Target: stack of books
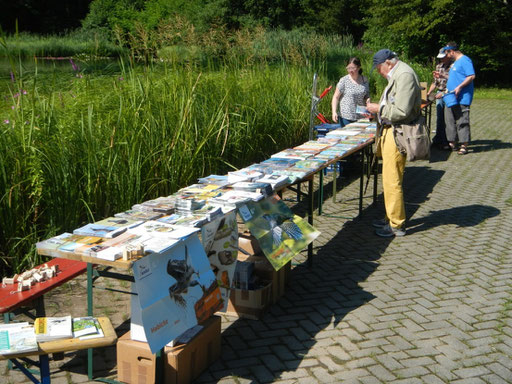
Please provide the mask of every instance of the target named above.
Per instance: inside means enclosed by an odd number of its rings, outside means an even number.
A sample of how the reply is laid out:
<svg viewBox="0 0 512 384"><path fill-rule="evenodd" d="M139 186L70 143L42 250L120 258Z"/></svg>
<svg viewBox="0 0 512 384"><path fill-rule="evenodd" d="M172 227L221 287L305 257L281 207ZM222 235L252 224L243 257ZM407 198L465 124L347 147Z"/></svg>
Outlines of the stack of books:
<svg viewBox="0 0 512 384"><path fill-rule="evenodd" d="M224 186L229 185L228 176L226 175L215 175L213 174L206 177L200 178L198 179L198 183L205 184L214 184L220 186Z"/></svg>
<svg viewBox="0 0 512 384"><path fill-rule="evenodd" d="M257 182L264 183L268 183L272 186L273 190L275 190L285 185L290 183L290 179L287 175L283 175L276 173L279 171L275 171L277 172L269 175L266 175L263 177L257 180Z"/></svg>
<svg viewBox="0 0 512 384"><path fill-rule="evenodd" d="M160 197L156 199L146 201L140 204L136 204L132 206L132 209L141 211L158 212L164 214L169 214L174 212L176 198L172 195L167 197Z"/></svg>
<svg viewBox="0 0 512 384"><path fill-rule="evenodd" d="M117 213L113 216L121 218L128 218L134 220L140 220L144 221L149 220L153 220L158 219L158 218L163 216L164 214L160 212L150 211L143 211L135 210L131 209L120 213Z"/></svg>
<svg viewBox="0 0 512 384"><path fill-rule="evenodd" d="M263 173L253 169L246 168L236 171L228 172L228 179L229 183L233 183L241 181L253 181L263 176Z"/></svg>
<svg viewBox="0 0 512 384"><path fill-rule="evenodd" d="M246 191L259 193L266 197L272 195L273 193L272 185L270 183L258 182L238 182L231 185L232 189L237 190Z"/></svg>

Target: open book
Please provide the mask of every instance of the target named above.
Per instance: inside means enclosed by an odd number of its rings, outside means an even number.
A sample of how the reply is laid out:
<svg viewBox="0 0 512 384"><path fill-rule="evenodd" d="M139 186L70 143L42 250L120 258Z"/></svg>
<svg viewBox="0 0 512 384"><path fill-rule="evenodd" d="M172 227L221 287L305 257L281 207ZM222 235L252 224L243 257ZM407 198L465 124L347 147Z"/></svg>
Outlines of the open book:
<svg viewBox="0 0 512 384"><path fill-rule="evenodd" d="M34 332L34 327L26 322L16 323L0 324L0 354L15 354L29 352L38 350L38 345L36 340L36 336Z"/></svg>

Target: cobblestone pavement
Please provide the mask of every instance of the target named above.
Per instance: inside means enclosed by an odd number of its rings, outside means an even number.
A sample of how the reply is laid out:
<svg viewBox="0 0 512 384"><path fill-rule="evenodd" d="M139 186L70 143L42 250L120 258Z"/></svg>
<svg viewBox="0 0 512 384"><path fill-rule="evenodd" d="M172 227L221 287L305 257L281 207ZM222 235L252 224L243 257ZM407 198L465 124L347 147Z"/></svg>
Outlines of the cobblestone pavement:
<svg viewBox="0 0 512 384"><path fill-rule="evenodd" d="M315 216L315 227L323 233L315 243L313 267L308 269L304 253L296 260L285 296L259 321L223 316L222 357L198 378L197 383L368 383L512 383L512 262L510 236L512 225L512 101L475 100L471 112L473 138L469 154L464 156L444 151L433 151L431 162L408 163L404 181L407 215L407 237L384 240L374 235L371 220L383 216L382 194L372 207L370 186L365 197L363 217L356 219L358 182L354 180L338 190L336 203L327 195L322 216ZM85 382L83 353L52 364L52 383ZM104 349L97 361L100 370L115 378L115 349ZM126 330L126 312L110 313L121 335ZM23 382L15 373L9 373L4 382Z"/></svg>

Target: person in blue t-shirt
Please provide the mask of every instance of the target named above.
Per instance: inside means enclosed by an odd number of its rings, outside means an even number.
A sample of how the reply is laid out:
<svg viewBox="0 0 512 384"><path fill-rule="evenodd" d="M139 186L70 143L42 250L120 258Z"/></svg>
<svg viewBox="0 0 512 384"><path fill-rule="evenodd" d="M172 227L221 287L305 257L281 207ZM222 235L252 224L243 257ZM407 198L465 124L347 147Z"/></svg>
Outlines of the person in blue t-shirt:
<svg viewBox="0 0 512 384"><path fill-rule="evenodd" d="M445 112L446 134L450 146L453 150L457 150L457 142L459 143L458 154L463 155L468 153L467 147L471 138L470 131L470 122L469 118L470 106L473 100L475 72L471 59L462 53L455 42L449 42L443 49L447 57L454 61L450 69L446 87L446 93L443 99L446 105Z"/></svg>

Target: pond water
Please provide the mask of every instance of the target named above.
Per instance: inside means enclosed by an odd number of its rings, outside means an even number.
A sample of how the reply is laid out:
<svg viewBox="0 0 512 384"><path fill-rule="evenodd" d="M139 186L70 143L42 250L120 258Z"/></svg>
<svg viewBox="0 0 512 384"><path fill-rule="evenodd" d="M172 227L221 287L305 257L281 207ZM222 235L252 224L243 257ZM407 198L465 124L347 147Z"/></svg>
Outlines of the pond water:
<svg viewBox="0 0 512 384"><path fill-rule="evenodd" d="M7 80L11 80L11 73L22 74L23 76L43 75L59 73L68 75L85 73L112 74L119 73L121 70L119 59L104 58L96 59L88 59L84 60L59 57L59 58L29 58L15 59L12 64L7 57L0 57L0 81Z"/></svg>

